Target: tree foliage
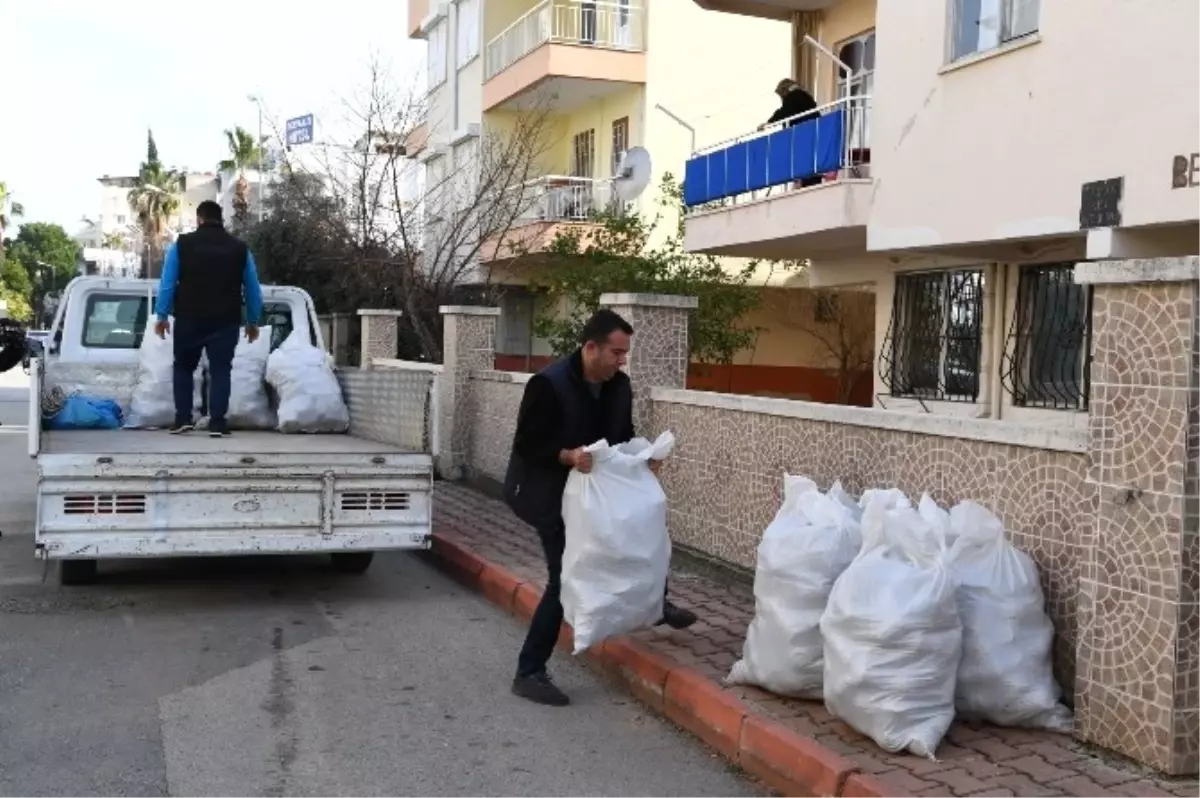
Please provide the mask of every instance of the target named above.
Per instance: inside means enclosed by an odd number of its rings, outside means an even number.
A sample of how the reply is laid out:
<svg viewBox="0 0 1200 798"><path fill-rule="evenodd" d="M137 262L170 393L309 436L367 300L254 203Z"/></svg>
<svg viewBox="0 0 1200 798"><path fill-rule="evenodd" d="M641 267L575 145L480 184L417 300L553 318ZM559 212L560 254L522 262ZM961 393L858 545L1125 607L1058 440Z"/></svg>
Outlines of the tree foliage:
<svg viewBox="0 0 1200 798"><path fill-rule="evenodd" d="M136 217L144 239L146 257L143 266L148 276L157 276L161 270L164 253L167 230L170 219L179 210L183 188L183 177L179 172L166 168L159 158L157 146L152 131L148 131L147 152L146 160L141 165L133 187L128 194L129 204Z"/></svg>
<svg viewBox="0 0 1200 798"><path fill-rule="evenodd" d="M235 191L233 203L235 225L240 229L244 229L249 219L249 184L245 177L245 170L249 168L261 169L264 153L261 141L257 142L253 136L239 125L233 130L225 130L229 157L219 162L218 167L219 171L236 174Z"/></svg>
<svg viewBox="0 0 1200 798"><path fill-rule="evenodd" d="M425 170L424 186L418 186L421 167L411 156L410 135L427 120L426 93L399 89L376 63L363 90L346 102L342 128L351 132L344 141L328 141L289 151L281 168L282 185L272 187L271 216L245 233L269 279L290 282L310 290L323 310L351 311L363 307L402 309L401 327L414 348L405 355L440 362L442 355L442 305L461 303L465 294L480 299L488 295L487 281L478 264L486 246L499 246L534 200L523 191L513 191L541 173L539 159L549 148L547 114L538 106L516 115L511 127L486 126L474 143L460 144L440 158L442 166Z"/></svg>
<svg viewBox="0 0 1200 798"><path fill-rule="evenodd" d="M693 361L725 364L754 341L755 331L745 319L760 303L760 292L754 282L765 264L753 260L730 269L716 257L686 252L683 247L683 208L681 187L668 172L660 185L664 206L651 220L636 214L602 212L588 225L563 227L539 261L532 284L549 299L535 320L535 334L548 340L557 355L574 350L585 321L598 308L601 295L608 292L677 294L697 297L699 306L689 319L689 345ZM660 244L650 243L666 209L678 210L678 224ZM786 264L771 264L768 268L788 268Z"/></svg>
<svg viewBox="0 0 1200 798"><path fill-rule="evenodd" d="M38 222L26 222L16 236L7 240L3 256L3 281L9 302L9 314L20 319L13 307L20 307L24 313L35 307L43 309L46 296L61 290L76 274L80 247L59 224Z"/></svg>

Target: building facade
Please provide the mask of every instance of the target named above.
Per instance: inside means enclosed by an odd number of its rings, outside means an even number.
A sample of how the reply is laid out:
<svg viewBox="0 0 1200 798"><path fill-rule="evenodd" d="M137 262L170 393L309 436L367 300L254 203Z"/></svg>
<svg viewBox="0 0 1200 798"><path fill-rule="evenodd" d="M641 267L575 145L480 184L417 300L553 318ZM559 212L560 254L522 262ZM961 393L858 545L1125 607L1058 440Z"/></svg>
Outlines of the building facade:
<svg viewBox="0 0 1200 798"><path fill-rule="evenodd" d="M497 362L511 368L534 368L551 354L548 345L531 334L539 299L522 288L530 275L513 261L513 251L538 252L565 226L585 227L594 211L613 207L612 180L624 152L637 145L651 153L652 173L648 189L628 209L653 214L659 210L659 184L667 171L680 178L680 165L697 146L722 140L767 119L777 103L771 89L790 72L789 28L780 22L747 17L730 20L707 13L687 0L459 0L455 2L409 0L409 36L427 41L428 120L409 150L424 165L427 209L430 191L473 169L489 139L519 127L518 116L536 113L547 117L539 132L544 139L525 185L511 187L523 196L521 216L502 242L488 241L480 250L477 280L506 284L498 330ZM668 209L660 221L658 236L675 229L678 216ZM454 223L453 210L427 221L427 228Z"/></svg>

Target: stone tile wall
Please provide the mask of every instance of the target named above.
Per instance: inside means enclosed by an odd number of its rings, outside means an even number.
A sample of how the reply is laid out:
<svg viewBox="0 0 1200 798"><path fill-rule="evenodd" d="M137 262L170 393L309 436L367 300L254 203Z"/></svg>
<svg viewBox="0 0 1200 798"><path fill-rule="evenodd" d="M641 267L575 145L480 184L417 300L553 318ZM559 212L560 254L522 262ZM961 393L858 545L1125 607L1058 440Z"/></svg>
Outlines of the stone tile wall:
<svg viewBox="0 0 1200 798"><path fill-rule="evenodd" d="M916 500L925 491L945 507L969 498L999 514L1014 543L1030 554L1039 566L1048 611L1056 626L1055 672L1069 700L1074 682L1077 598L1083 534L1093 526L1090 500L1084 489L1088 458L1082 454L757 413L657 401L653 405L653 429L671 429L678 437L677 449L662 471L670 503L670 527L675 540L719 559L753 569L760 537L780 505L783 473L808 475L826 488L836 479L855 494L872 487L897 487Z"/></svg>
<svg viewBox="0 0 1200 798"><path fill-rule="evenodd" d="M441 453L437 470L445 477L456 478L467 465L468 454L476 425L471 412L471 377L474 372L491 369L494 360L496 325L500 310L492 307L449 306L441 308L444 320L443 373L439 383Z"/></svg>
<svg viewBox="0 0 1200 798"><path fill-rule="evenodd" d="M471 385L471 404L472 430L468 448L467 461L471 475L501 482L504 478L516 425L517 414L529 374L493 371L482 371L473 373Z"/></svg>

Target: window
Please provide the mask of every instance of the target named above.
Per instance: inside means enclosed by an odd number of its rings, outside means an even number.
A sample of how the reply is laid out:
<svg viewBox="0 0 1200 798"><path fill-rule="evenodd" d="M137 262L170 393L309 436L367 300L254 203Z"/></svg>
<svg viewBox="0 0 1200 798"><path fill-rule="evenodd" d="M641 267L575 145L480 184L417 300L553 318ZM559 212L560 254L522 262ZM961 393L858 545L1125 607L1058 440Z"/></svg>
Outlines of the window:
<svg viewBox="0 0 1200 798"><path fill-rule="evenodd" d="M478 139L470 138L455 146L453 150L454 172L451 182L454 187L456 208L473 203L478 171Z"/></svg>
<svg viewBox="0 0 1200 798"><path fill-rule="evenodd" d="M889 387L891 396L950 401L975 402L979 396L982 329L983 275L980 269L897 275L891 321L880 353L880 375Z"/></svg>
<svg viewBox="0 0 1200 798"><path fill-rule="evenodd" d="M573 144L571 168L571 176L590 178L594 176L595 130L591 129L575 135L573 139Z"/></svg>
<svg viewBox="0 0 1200 798"><path fill-rule="evenodd" d="M1039 30L1040 0L951 0L951 60L955 60L977 53L989 51L1017 39L1034 34Z"/></svg>
<svg viewBox="0 0 1200 798"><path fill-rule="evenodd" d="M260 323L262 327L271 327L270 349L273 351L278 348L294 329L291 308L289 304L281 302L264 302L262 318ZM242 316L242 322L245 323L245 308L243 305Z"/></svg>
<svg viewBox="0 0 1200 798"><path fill-rule="evenodd" d="M611 150L612 154L611 173L616 176L622 157L629 147L629 117L623 117L612 122Z"/></svg>
<svg viewBox="0 0 1200 798"><path fill-rule="evenodd" d="M150 299L144 295L92 294L87 297L82 338L82 346L91 348L112 349L136 349L140 347L147 323Z"/></svg>
<svg viewBox="0 0 1200 798"><path fill-rule="evenodd" d="M459 0L457 7L456 66L462 68L475 59L480 54L480 39L479 0Z"/></svg>
<svg viewBox="0 0 1200 798"><path fill-rule="evenodd" d="M1022 266L1019 278L1016 311L1006 347L1002 380L1015 405L1054 409L1087 410L1090 384L1092 286L1076 285L1073 278L1074 263Z"/></svg>
<svg viewBox="0 0 1200 798"><path fill-rule="evenodd" d="M126 217L123 215L118 215L117 218L117 224L120 225L124 225L126 222Z"/></svg>
<svg viewBox="0 0 1200 798"><path fill-rule="evenodd" d="M427 44L427 68L429 88L432 89L440 85L446 80L447 62L447 26L444 20L435 25L428 33Z"/></svg>
<svg viewBox="0 0 1200 798"><path fill-rule="evenodd" d="M855 37L841 44L837 53L839 60L847 66L848 70L838 67L836 93L839 100L856 97L869 97L873 95L876 33L872 30ZM870 100L849 103L850 127L849 143L852 148L864 148L870 145Z"/></svg>

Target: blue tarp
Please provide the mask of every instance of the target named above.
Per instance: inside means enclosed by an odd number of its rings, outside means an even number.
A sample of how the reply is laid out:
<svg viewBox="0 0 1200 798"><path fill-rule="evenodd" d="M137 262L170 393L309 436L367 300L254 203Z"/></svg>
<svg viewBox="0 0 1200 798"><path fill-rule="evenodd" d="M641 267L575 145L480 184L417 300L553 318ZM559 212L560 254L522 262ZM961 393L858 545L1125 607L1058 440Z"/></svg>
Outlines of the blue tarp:
<svg viewBox="0 0 1200 798"><path fill-rule="evenodd" d="M759 189L778 185L837 170L842 167L847 114L840 107L811 120L689 159L685 165L684 202L689 207Z"/></svg>
<svg viewBox="0 0 1200 798"><path fill-rule="evenodd" d="M119 429L122 423L122 412L120 406L112 400L94 398L79 394L74 394L67 397L61 409L47 420L47 427L52 430L93 429Z"/></svg>

